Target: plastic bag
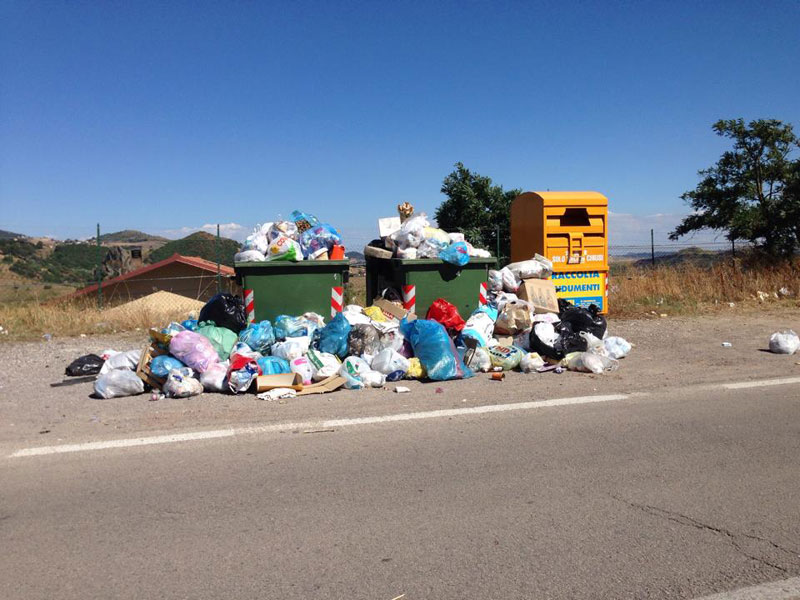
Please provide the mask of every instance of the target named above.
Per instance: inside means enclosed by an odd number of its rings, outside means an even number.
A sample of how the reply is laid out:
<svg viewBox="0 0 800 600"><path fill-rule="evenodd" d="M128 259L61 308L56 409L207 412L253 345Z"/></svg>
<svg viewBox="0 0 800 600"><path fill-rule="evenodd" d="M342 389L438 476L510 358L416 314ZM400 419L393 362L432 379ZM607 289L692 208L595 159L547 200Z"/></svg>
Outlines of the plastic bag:
<svg viewBox="0 0 800 600"><path fill-rule="evenodd" d="M528 373L534 372L545 365L545 362L539 354L534 352L531 352L524 355L520 361L519 365L521 372Z"/></svg>
<svg viewBox="0 0 800 600"><path fill-rule="evenodd" d="M576 306L560 298L559 303L559 316L562 323L568 323L572 326L572 331L576 333L583 331L589 332L598 338L603 339L607 328L607 324L605 318L599 314L599 309L596 305L592 304L587 308Z"/></svg>
<svg viewBox="0 0 800 600"><path fill-rule="evenodd" d="M488 281L487 286L489 291L503 291L504 288L503 277L500 271L490 269L488 272Z"/></svg>
<svg viewBox="0 0 800 600"><path fill-rule="evenodd" d="M229 361L214 363L204 372L199 375L199 380L202 385L204 390L210 392L226 392L228 388L226 383L227 373L230 363Z"/></svg>
<svg viewBox="0 0 800 600"><path fill-rule="evenodd" d="M161 329L161 333L168 335L172 335L178 332L187 329L183 325L176 322L171 322L165 327Z"/></svg>
<svg viewBox="0 0 800 600"><path fill-rule="evenodd" d="M792 329L784 329L772 334L769 339L769 348L770 352L781 354L794 354L800 347L800 338Z"/></svg>
<svg viewBox="0 0 800 600"><path fill-rule="evenodd" d="M201 373L207 370L209 366L219 361L219 355L209 340L198 333L187 330L179 333L172 337L169 346L169 352L176 358L195 371Z"/></svg>
<svg viewBox="0 0 800 600"><path fill-rule="evenodd" d="M286 359L276 356L265 356L256 360L263 375L291 373L289 362Z"/></svg>
<svg viewBox="0 0 800 600"><path fill-rule="evenodd" d="M318 327L317 323L308 320L302 317L296 317L285 315L280 315L276 317L274 324L274 334L275 338L281 340L296 337L309 336L313 336L314 332Z"/></svg>
<svg viewBox="0 0 800 600"><path fill-rule="evenodd" d="M531 305L525 301L521 300L506 302L499 314L495 326L495 332L503 334L512 335L516 334L523 330L530 329L532 325L532 317L533 309Z"/></svg>
<svg viewBox="0 0 800 600"><path fill-rule="evenodd" d="M557 360L561 360L569 353L586 351L588 347L585 339L580 334L573 331L571 323L567 322L561 322L554 326L546 321L535 324L530 337L530 349L542 355Z"/></svg>
<svg viewBox="0 0 800 600"><path fill-rule="evenodd" d="M258 375L259 369L257 362L251 361L245 364L242 368L234 370L232 362L228 372L227 379L228 387L231 392L235 394L247 391L250 387Z"/></svg>
<svg viewBox="0 0 800 600"><path fill-rule="evenodd" d="M265 232L259 228L246 238L242 246L242 253L249 252L256 252L263 257L266 254L269 243Z"/></svg>
<svg viewBox="0 0 800 600"><path fill-rule="evenodd" d="M471 377L473 373L464 364L443 326L434 320L418 319L409 323L405 317L400 324L400 331L409 341L414 349L414 353L426 370L429 378L438 381Z"/></svg>
<svg viewBox="0 0 800 600"><path fill-rule="evenodd" d="M333 226L323 223L312 227L302 232L299 239L305 258L320 251L331 251L334 245L341 245L342 241L341 235Z"/></svg>
<svg viewBox="0 0 800 600"><path fill-rule="evenodd" d="M156 378L166 378L171 370L176 369L180 369L185 367L184 363L170 355L160 355L153 358L150 363L150 371Z"/></svg>
<svg viewBox="0 0 800 600"><path fill-rule="evenodd" d="M219 327L210 323L202 322L195 332L207 338L217 352L220 362L228 359L234 346L238 341L238 336L236 332L224 327Z"/></svg>
<svg viewBox="0 0 800 600"><path fill-rule="evenodd" d="M506 268L510 270L516 277L523 280L532 278L543 279L548 279L552 274L553 270L552 261L536 253L533 259L518 262L509 264Z"/></svg>
<svg viewBox="0 0 800 600"><path fill-rule="evenodd" d="M424 367L416 356L408 358L409 362L409 367L405 377L408 379L423 379L427 377L427 373Z"/></svg>
<svg viewBox="0 0 800 600"><path fill-rule="evenodd" d="M444 242L434 239L429 239L425 238L421 243L417 249L417 258L439 258L440 253L448 247L449 242Z"/></svg>
<svg viewBox="0 0 800 600"><path fill-rule="evenodd" d="M403 350L405 339L399 331L399 328L394 328L381 333L380 342L381 349L385 349L390 348L404 355Z"/></svg>
<svg viewBox="0 0 800 600"><path fill-rule="evenodd" d="M387 348L377 353L371 362L371 368L376 371L385 375L387 381L396 381L402 379L406 374L409 368L409 360L391 348Z"/></svg>
<svg viewBox="0 0 800 600"><path fill-rule="evenodd" d="M564 362L568 370L581 372L602 373L607 370L610 371L616 370L618 364L616 360L590 352L574 352L566 355Z"/></svg>
<svg viewBox="0 0 800 600"><path fill-rule="evenodd" d="M311 385L314 369L307 357L301 356L290 361L290 369L292 373L300 374L302 380L303 385Z"/></svg>
<svg viewBox="0 0 800 600"><path fill-rule="evenodd" d="M177 398L184 398L198 395L202 393L204 389L200 381L194 377L194 373L191 368L185 367L171 370L163 387L163 391L168 397Z"/></svg>
<svg viewBox="0 0 800 600"><path fill-rule="evenodd" d="M492 367L491 358L486 348L479 346L474 349L471 353L467 350L467 360L465 363L468 367L474 371L488 372Z"/></svg>
<svg viewBox="0 0 800 600"><path fill-rule="evenodd" d="M239 335L239 340L247 345L254 350L264 354L268 353L272 345L275 341L275 334L272 325L268 319L263 321L249 323L245 329Z"/></svg>
<svg viewBox="0 0 800 600"><path fill-rule="evenodd" d="M533 328L528 328L518 333L513 336L513 344L527 352L531 350L530 345L530 335Z"/></svg>
<svg viewBox="0 0 800 600"><path fill-rule="evenodd" d="M409 247L407 248L397 248L396 253L397 258L411 260L418 259L418 252L417 248L413 247Z"/></svg>
<svg viewBox="0 0 800 600"><path fill-rule="evenodd" d="M473 345L482 346L487 346L493 334L495 322L491 316L491 312L482 307L473 312L473 313L467 321L461 333L462 337L466 340L471 340Z"/></svg>
<svg viewBox="0 0 800 600"><path fill-rule="evenodd" d="M341 362L336 355L312 349L310 349L306 356L312 368L312 381L320 381L336 374L341 366Z"/></svg>
<svg viewBox="0 0 800 600"><path fill-rule="evenodd" d="M144 383L133 371L126 369L113 369L108 372L99 376L94 385L94 393L104 399L129 396L139 394L144 391Z"/></svg>
<svg viewBox="0 0 800 600"><path fill-rule="evenodd" d="M442 298L437 298L430 306L426 315L426 319L433 320L441 324L450 331L459 332L463 330L465 326L465 322L459 313L455 305Z"/></svg>
<svg viewBox="0 0 800 600"><path fill-rule="evenodd" d="M517 295L513 293L509 292L499 292L494 295L494 304L499 314L509 302L516 302L520 300Z"/></svg>
<svg viewBox="0 0 800 600"><path fill-rule="evenodd" d="M376 306L370 306L363 309L363 314L370 318L372 321L381 322L387 322L388 320L386 316L380 308Z"/></svg>
<svg viewBox="0 0 800 600"><path fill-rule="evenodd" d="M195 319L186 319L188 320L184 320L181 324L184 328L185 329L190 331L194 331L197 329L198 325L198 321Z"/></svg>
<svg viewBox="0 0 800 600"><path fill-rule="evenodd" d="M270 243L268 250L265 256L267 261L299 261L303 259L302 249L299 243L295 240L285 236L281 236Z"/></svg>
<svg viewBox="0 0 800 600"><path fill-rule="evenodd" d="M345 388L350 389L360 389L365 386L359 374L370 370L369 365L362 358L350 356L343 361L338 373L346 379Z"/></svg>
<svg viewBox="0 0 800 600"><path fill-rule="evenodd" d="M266 260L265 254L255 249L249 250L244 250L235 254L234 257L234 263L257 262L262 262Z"/></svg>
<svg viewBox="0 0 800 600"><path fill-rule="evenodd" d="M521 285L521 279L507 267L505 267L499 271L499 273L503 283L503 290L507 292L516 293Z"/></svg>
<svg viewBox="0 0 800 600"><path fill-rule="evenodd" d="M380 332L372 325L359 324L352 327L348 335L348 350L349 354L356 356L368 355L372 356L381 350Z"/></svg>
<svg viewBox="0 0 800 600"><path fill-rule="evenodd" d="M619 359L626 357L632 349L632 345L623 338L616 336L609 336L602 342L606 353L610 358Z"/></svg>
<svg viewBox="0 0 800 600"><path fill-rule="evenodd" d="M99 374L105 361L103 358L94 354L87 354L76 359L67 366L65 370L65 375L70 376L85 376Z"/></svg>
<svg viewBox="0 0 800 600"><path fill-rule="evenodd" d="M285 238L293 240L297 239L299 234L297 226L293 221L276 221L270 225L266 233L267 240L271 244L281 238ZM269 254L269 249L266 253L264 254Z"/></svg>
<svg viewBox="0 0 800 600"><path fill-rule="evenodd" d="M241 298L228 293L222 293L214 296L207 302L201 310L197 321L204 322L211 321L218 327L223 327L229 329L237 334L246 327L246 316L244 304Z"/></svg>
<svg viewBox="0 0 800 600"><path fill-rule="evenodd" d="M429 226L423 229L423 236L425 240L432 240L439 243L441 245L447 246L454 241L463 241L463 234L461 240L451 240L451 236L443 230Z"/></svg>
<svg viewBox="0 0 800 600"><path fill-rule="evenodd" d="M319 221L314 215L298 210L294 210L290 215L290 219L295 225L298 232L302 233L320 224Z"/></svg>
<svg viewBox="0 0 800 600"><path fill-rule="evenodd" d="M459 232L454 232L446 234L449 240L449 243L461 242L465 242L465 237L463 233Z"/></svg>
<svg viewBox="0 0 800 600"><path fill-rule="evenodd" d="M522 358L526 353L519 348L512 346L507 346L497 345L491 347L487 350L493 366L502 368L504 370L511 370L517 367L520 363Z"/></svg>
<svg viewBox="0 0 800 600"><path fill-rule="evenodd" d="M344 313L337 313L331 321L331 322L317 332L317 346L320 351L336 355L341 358L347 357L348 348L348 338L351 330L351 326Z"/></svg>
<svg viewBox="0 0 800 600"><path fill-rule="evenodd" d="M272 355L282 358L289 361L304 355L308 351L310 344L310 337L304 336L290 338L282 342L276 342L272 348Z"/></svg>
<svg viewBox="0 0 800 600"><path fill-rule="evenodd" d="M100 374L104 374L117 369L135 370L137 367L141 357L141 350L131 350L124 352L120 352L113 354L106 359L100 370Z"/></svg>
<svg viewBox="0 0 800 600"><path fill-rule="evenodd" d="M457 242L451 244L441 251L438 257L445 262L458 266L464 266L469 263L470 258L468 248L466 242Z"/></svg>
<svg viewBox="0 0 800 600"><path fill-rule="evenodd" d="M383 387L387 379L383 374L373 370L370 370L361 374L361 379L365 385L376 388Z"/></svg>
<svg viewBox="0 0 800 600"><path fill-rule="evenodd" d="M424 239L424 232L426 227L429 227L429 222L424 214L415 215L407 219L401 226L401 228L390 236L391 240L395 243L398 249L416 248L421 244Z"/></svg>

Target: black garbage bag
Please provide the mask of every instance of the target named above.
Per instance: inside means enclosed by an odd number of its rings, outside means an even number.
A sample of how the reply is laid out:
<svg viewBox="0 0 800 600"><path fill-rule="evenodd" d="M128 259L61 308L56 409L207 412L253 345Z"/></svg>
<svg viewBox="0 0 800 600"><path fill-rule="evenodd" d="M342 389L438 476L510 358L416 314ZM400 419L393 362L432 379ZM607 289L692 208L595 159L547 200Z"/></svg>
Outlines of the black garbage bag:
<svg viewBox="0 0 800 600"><path fill-rule="evenodd" d="M599 314L599 309L596 305L592 304L587 308L575 306L570 303L559 299L559 316L562 324L569 323L573 332L577 334L582 331L590 333L602 340L607 328L607 323L605 318Z"/></svg>
<svg viewBox="0 0 800 600"><path fill-rule="evenodd" d="M76 359L65 368L65 375L70 376L80 376L95 375L99 373L105 361L103 358L94 354L87 354Z"/></svg>
<svg viewBox="0 0 800 600"><path fill-rule="evenodd" d="M587 341L579 335L579 333L574 331L572 325L568 322L562 322L555 325L554 328L558 336L551 346L537 336L534 327L529 336L531 351L555 360L561 360L568 354L572 352L582 352L587 350Z"/></svg>
<svg viewBox="0 0 800 600"><path fill-rule="evenodd" d="M373 326L369 324L356 324L350 330L348 337L348 351L350 355L359 356L363 354L373 355L378 353L381 349L380 334L378 330Z"/></svg>
<svg viewBox="0 0 800 600"><path fill-rule="evenodd" d="M216 326L226 328L238 334L247 327L246 316L244 304L241 298L228 293L221 293L212 297L204 306L200 312L197 322L213 321Z"/></svg>

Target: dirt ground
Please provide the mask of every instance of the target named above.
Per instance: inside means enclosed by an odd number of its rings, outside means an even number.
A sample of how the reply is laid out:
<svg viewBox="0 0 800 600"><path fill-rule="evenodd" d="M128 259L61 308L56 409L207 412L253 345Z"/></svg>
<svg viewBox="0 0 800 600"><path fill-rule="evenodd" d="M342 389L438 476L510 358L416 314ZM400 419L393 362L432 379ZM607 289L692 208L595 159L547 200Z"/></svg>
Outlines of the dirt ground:
<svg viewBox="0 0 800 600"><path fill-rule="evenodd" d="M62 381L65 366L79 355L111 348L121 350L145 347L145 333L111 336L0 343L0 445L19 445L21 441L42 445L192 429L216 429L226 426L361 416L597 394L630 393L672 386L794 376L800 375L800 353L793 356L774 355L766 351L769 334L780 328L790 327L800 332L800 309L776 309L743 313L734 308L726 315L684 318L656 318L649 320L619 320L609 322L609 334L623 336L635 345L631 355L621 361L619 371L597 375L567 372L538 374L509 373L503 382L490 381L488 375L479 373L472 379L447 382L402 382L412 393L398 394L393 391L398 384L388 384L386 388L337 392L277 402L259 401L254 394L239 395L205 394L196 398L150 401L150 394L107 400L91 398L92 382L53 387ZM786 390L800 397L797 385ZM722 342L731 342L733 347L722 347Z"/></svg>

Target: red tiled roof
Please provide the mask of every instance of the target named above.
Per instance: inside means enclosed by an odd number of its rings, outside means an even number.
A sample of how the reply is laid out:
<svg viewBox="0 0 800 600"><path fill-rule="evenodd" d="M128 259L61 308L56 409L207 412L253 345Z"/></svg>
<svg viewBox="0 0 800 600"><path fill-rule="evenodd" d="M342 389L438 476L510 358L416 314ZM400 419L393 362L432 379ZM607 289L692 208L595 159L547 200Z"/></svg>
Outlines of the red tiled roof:
<svg viewBox="0 0 800 600"><path fill-rule="evenodd" d="M110 286L140 275L153 271L173 263L179 263L193 266L202 270L208 271L215 275L217 271L217 264L199 257L185 256L176 253L168 258L153 264L145 266L116 277L102 281L103 287ZM93 284L72 293L62 299L72 298L97 291L99 285ZM235 273L233 268L220 264L220 275L226 277L232 277Z"/></svg>

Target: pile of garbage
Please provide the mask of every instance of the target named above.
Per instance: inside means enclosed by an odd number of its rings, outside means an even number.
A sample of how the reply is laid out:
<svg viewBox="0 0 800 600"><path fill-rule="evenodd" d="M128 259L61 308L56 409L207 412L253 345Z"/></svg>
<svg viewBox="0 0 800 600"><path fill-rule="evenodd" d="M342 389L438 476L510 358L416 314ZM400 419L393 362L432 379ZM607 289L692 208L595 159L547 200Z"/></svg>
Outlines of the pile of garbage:
<svg viewBox="0 0 800 600"><path fill-rule="evenodd" d="M340 234L332 225L320 222L315 216L295 209L290 215L289 220L280 220L259 225L246 239L240 251L234 255L234 262L292 261L313 260L328 260L336 247L342 247L336 254L339 259L344 259L344 250Z"/></svg>
<svg viewBox="0 0 800 600"><path fill-rule="evenodd" d="M405 203L398 206L399 217L379 219L380 238L373 241L365 249L365 255L378 258L423 259L439 259L458 266L467 265L471 257L490 258L491 254L486 250L476 248L466 241L463 233L448 233L431 225L425 213L414 214L412 205Z"/></svg>

